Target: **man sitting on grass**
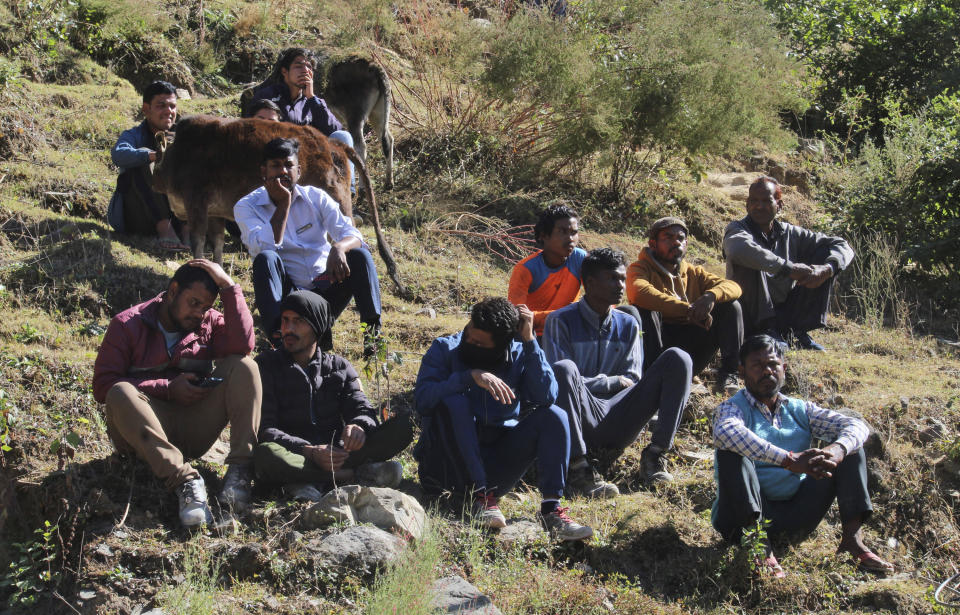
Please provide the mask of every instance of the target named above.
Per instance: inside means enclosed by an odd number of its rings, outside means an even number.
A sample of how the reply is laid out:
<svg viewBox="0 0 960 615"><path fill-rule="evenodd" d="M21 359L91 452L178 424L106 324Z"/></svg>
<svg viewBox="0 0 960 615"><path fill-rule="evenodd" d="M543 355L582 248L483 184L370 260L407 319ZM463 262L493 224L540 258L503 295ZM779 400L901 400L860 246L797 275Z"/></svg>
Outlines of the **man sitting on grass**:
<svg viewBox="0 0 960 615"><path fill-rule="evenodd" d="M107 433L119 452L131 452L147 462L154 474L179 495L179 517L184 526L194 526L212 521L204 479L185 459L201 457L218 438L226 425L230 424L230 449L220 502L242 511L250 500L251 460L260 418L261 383L254 360L246 356L254 346L253 320L239 287L216 263L201 259L190 261L176 271L165 293L122 312L111 320L94 364L93 389L95 400L106 404ZM210 309L219 295L224 313Z"/></svg>
<svg viewBox="0 0 960 615"><path fill-rule="evenodd" d="M436 493L444 491L462 492L468 489L473 495L473 512L482 526L502 529L507 523L498 505L498 498L510 491L535 459L537 463L537 480L543 499L538 517L547 530L561 542L591 538L593 530L572 520L558 504L564 490L570 446L570 435L565 411L553 404L558 390L554 376L534 336L533 313L525 306L514 307L506 298L489 298L473 306L470 320L462 332L436 339L422 360L415 387L415 405L422 418L421 437L414 451L424 489ZM520 418L521 402L532 410Z"/></svg>
<svg viewBox="0 0 960 615"><path fill-rule="evenodd" d="M169 251L186 251L189 247L182 243L177 233L177 221L172 214L166 194L154 192L152 185L153 170L152 165L157 159L155 134L172 130L177 117L177 96L175 87L166 81L154 81L143 92L142 112L145 119L142 123L122 133L111 151L111 160L121 170L114 193L108 208L108 221L116 232L143 235L156 235L159 248Z"/></svg>
<svg viewBox="0 0 960 615"><path fill-rule="evenodd" d="M768 537L809 534L818 526L836 498L841 526L841 539L837 550L854 556L860 567L872 572L890 572L894 567L870 551L862 541L861 528L873 510L867 487L866 457L861 447L870 431L863 420L819 407L815 403L788 397L780 393L784 380L783 347L768 335L757 335L747 339L741 347L739 371L746 387L717 408L714 413L715 472L717 493L712 512L712 524L727 541L737 544L745 530L753 529L759 521L769 521ZM762 563L765 570L778 578L785 575L770 546ZM813 447L814 439L829 443L821 448Z"/></svg>
<svg viewBox="0 0 960 615"><path fill-rule="evenodd" d="M509 282L508 299L515 305L525 305L534 313L534 327L537 337L542 335L546 317L552 311L570 304L576 300L581 286L580 267L587 252L577 247L579 239L579 224L578 215L574 210L562 205L554 205L542 211L534 229L535 239L542 249L519 262L514 268Z"/></svg>
<svg viewBox="0 0 960 615"><path fill-rule="evenodd" d="M619 493L615 485L605 482L588 461L587 455L600 449L620 452L634 441L653 415L659 411L657 426L641 456L642 480L647 483L671 481L672 477L665 469L663 455L672 445L690 389L691 361L688 354L677 348L669 348L661 354L648 370L643 370L643 348L640 338L640 326L635 318L613 307L622 299L626 278L624 253L604 247L589 252L582 265L584 296L580 301L555 311L547 317L543 340L547 359L551 362L559 387L557 402L568 414L571 436L571 452L567 488L569 494L598 498L611 497Z"/></svg>
<svg viewBox="0 0 960 615"><path fill-rule="evenodd" d="M737 299L742 292L735 282L713 274L701 266L684 261L687 249L687 227L681 219L667 216L654 222L650 229L648 247L642 249L637 260L627 269L627 295L631 304L639 309L643 323L644 334L643 339L646 366L650 365L666 348L677 347L689 353L693 361L693 375L699 374L720 349L721 364L716 383L716 391L732 395L740 388L737 379L738 352L744 336L742 313Z"/></svg>
<svg viewBox="0 0 960 615"><path fill-rule="evenodd" d="M283 485L290 497L317 502L321 496L321 489L334 482L341 485L356 481L380 487L396 487L402 479L402 467L398 460L388 461L407 447L412 439L412 423L408 414L391 418L381 424L361 387L357 372L345 358L332 353L331 312L326 300L310 291L296 291L284 298L280 305L282 345L279 349L263 352L257 357L263 388L262 416L259 435L260 443L254 453L256 477L266 483Z"/></svg>

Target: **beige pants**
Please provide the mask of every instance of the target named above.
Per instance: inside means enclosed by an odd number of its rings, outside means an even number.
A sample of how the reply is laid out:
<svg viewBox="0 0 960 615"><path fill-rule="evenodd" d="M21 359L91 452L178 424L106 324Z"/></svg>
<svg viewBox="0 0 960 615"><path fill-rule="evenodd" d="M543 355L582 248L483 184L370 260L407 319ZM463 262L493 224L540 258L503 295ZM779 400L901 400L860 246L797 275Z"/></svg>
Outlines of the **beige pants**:
<svg viewBox="0 0 960 615"><path fill-rule="evenodd" d="M230 453L226 460L228 464L251 462L259 426L262 390L257 363L250 357L230 356L215 361L215 368L212 375L224 378L224 382L213 388L203 400L188 406L147 396L130 383L120 382L111 387L106 396L106 414L109 437L120 452L132 452L148 463L155 475L171 489L200 475L186 460L202 456L218 438L226 425L230 424Z"/></svg>

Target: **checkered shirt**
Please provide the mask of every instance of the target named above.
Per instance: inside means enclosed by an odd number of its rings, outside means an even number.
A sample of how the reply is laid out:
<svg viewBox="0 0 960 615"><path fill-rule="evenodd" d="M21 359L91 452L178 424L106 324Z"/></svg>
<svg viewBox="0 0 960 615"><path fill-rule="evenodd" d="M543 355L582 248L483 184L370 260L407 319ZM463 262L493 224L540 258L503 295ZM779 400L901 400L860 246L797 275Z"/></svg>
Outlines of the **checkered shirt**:
<svg viewBox="0 0 960 615"><path fill-rule="evenodd" d="M731 398L716 407L714 414L714 446L718 449L731 451L755 461L782 465L790 452L761 438L746 427L741 410ZM830 443L836 442L842 445L848 454L860 448L869 434L869 427L863 420L820 407L813 402L804 401L812 437ZM766 405L758 400L748 391L743 389L746 400L777 428L781 427L782 415L781 410L789 399L780 393L775 410L772 414Z"/></svg>

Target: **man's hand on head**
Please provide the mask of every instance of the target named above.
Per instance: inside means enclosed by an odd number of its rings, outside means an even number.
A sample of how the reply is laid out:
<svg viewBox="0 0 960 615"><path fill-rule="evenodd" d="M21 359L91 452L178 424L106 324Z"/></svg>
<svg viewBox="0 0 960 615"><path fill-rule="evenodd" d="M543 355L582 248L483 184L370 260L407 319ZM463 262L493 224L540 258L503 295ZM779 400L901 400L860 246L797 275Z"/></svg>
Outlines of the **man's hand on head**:
<svg viewBox="0 0 960 615"><path fill-rule="evenodd" d="M206 259L192 259L186 264L188 265L202 268L210 274L218 288L223 289L234 285L233 281L228 274L224 271L220 265Z"/></svg>
<svg viewBox="0 0 960 615"><path fill-rule="evenodd" d="M339 470L349 456L349 452L340 447L329 445L310 445L303 448L304 455L323 470L333 472Z"/></svg>
<svg viewBox="0 0 960 615"><path fill-rule="evenodd" d="M534 315L527 305L521 304L517 306L519 314L519 325L518 332L522 341L526 342L534 339Z"/></svg>
<svg viewBox="0 0 960 615"><path fill-rule="evenodd" d="M179 405L191 405L204 399L212 389L196 386L191 383L199 378L196 374L183 372L168 382L168 398Z"/></svg>
<svg viewBox="0 0 960 615"><path fill-rule="evenodd" d="M490 393L496 401L502 404L509 404L515 400L515 395L511 388L502 380L498 377L491 373L480 369L473 369L470 373L475 383L482 388Z"/></svg>
<svg viewBox="0 0 960 615"><path fill-rule="evenodd" d="M345 427L341 437L344 450L349 451L355 451L361 449L365 442L366 434L361 426L354 424L348 424Z"/></svg>
<svg viewBox="0 0 960 615"><path fill-rule="evenodd" d="M798 281L798 285L811 289L819 287L833 276L833 268L829 265L816 265L812 267L813 271L811 275L801 281Z"/></svg>

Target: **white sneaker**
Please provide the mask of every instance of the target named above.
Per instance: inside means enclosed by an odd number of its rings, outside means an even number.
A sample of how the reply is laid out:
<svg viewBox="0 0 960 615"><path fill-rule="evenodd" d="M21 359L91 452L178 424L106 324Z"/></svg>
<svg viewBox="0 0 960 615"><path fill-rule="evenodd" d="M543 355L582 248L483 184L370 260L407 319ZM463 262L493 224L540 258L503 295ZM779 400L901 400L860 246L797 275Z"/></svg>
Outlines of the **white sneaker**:
<svg viewBox="0 0 960 615"><path fill-rule="evenodd" d="M223 479L223 486L219 498L220 503L238 513L247 509L251 500L251 479L250 464L229 464Z"/></svg>
<svg viewBox="0 0 960 615"><path fill-rule="evenodd" d="M181 523L186 527L193 527L208 523L212 523L213 519L212 514L207 503L207 491L203 479L200 477L187 481L175 489L179 499L179 515Z"/></svg>

